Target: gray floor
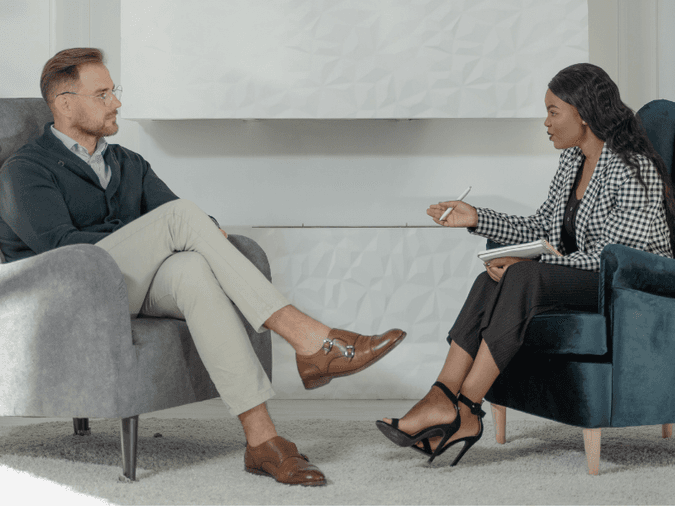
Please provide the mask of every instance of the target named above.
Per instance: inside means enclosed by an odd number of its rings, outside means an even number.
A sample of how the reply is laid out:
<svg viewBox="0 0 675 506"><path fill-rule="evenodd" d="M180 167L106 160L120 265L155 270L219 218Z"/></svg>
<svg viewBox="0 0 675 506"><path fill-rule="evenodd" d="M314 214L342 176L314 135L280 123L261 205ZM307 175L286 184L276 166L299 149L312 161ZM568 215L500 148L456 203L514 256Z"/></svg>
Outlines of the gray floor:
<svg viewBox="0 0 675 506"><path fill-rule="evenodd" d="M324 418L334 420L374 421L386 417L401 417L415 404L414 400L273 400L268 401L268 408L273 419L277 421L299 419ZM205 419L225 417L230 417L228 410L220 398L141 415L141 418L151 417L166 418L186 418ZM59 420L70 421L70 419L7 417L0 417L0 427L27 425L33 423L40 423ZM507 410L507 420L537 420L537 417L513 410ZM489 412L489 404L485 403L484 408L488 414L485 421L491 423L491 416Z"/></svg>

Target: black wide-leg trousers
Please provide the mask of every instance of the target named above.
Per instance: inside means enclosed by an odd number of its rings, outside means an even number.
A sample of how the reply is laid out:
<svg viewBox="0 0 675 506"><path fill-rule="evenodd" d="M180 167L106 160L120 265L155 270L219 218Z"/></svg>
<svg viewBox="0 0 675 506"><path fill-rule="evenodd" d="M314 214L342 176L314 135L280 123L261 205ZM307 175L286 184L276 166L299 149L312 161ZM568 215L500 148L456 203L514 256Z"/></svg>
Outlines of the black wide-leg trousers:
<svg viewBox="0 0 675 506"><path fill-rule="evenodd" d="M481 342L484 340L501 373L523 344L527 327L534 316L553 310L569 309L583 311L598 311L598 297L599 273L574 268L531 261L523 261L509 266L499 282L492 281L486 271L478 276L459 315L448 336L448 343L455 343L475 359Z"/></svg>

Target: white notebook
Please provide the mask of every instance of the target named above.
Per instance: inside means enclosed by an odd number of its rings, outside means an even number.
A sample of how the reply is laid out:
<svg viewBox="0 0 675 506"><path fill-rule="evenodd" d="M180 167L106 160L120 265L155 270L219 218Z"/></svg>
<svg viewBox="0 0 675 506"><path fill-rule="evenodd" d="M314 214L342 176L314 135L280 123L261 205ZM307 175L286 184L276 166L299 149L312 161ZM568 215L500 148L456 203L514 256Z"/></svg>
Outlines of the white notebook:
<svg viewBox="0 0 675 506"><path fill-rule="evenodd" d="M560 256L562 255L545 240L541 239L533 242L502 247L488 250L478 253L478 257L484 262L497 258L504 257L535 258L543 254L554 254Z"/></svg>

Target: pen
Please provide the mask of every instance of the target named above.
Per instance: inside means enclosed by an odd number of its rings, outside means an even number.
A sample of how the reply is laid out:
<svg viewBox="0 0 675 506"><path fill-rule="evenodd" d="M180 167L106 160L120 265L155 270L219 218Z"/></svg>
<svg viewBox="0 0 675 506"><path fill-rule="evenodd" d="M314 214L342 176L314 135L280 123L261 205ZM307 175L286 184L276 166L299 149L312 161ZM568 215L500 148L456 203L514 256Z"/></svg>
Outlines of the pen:
<svg viewBox="0 0 675 506"><path fill-rule="evenodd" d="M462 195L455 200L460 201L461 201L467 196L470 191L472 187L470 186L461 194ZM439 221L443 221L451 212L454 208L448 208L443 214L440 219Z"/></svg>

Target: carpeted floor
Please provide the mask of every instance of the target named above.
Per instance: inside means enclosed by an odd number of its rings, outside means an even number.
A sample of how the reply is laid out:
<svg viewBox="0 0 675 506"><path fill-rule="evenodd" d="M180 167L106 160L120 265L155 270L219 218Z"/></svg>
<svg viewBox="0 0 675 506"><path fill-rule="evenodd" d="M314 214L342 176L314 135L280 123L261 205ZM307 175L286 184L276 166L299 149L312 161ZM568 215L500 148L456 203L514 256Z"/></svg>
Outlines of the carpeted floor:
<svg viewBox="0 0 675 506"><path fill-rule="evenodd" d="M430 465L416 452L394 446L380 434L373 422L310 420L276 423L281 434L295 443L328 476L328 486L316 488L291 487L278 484L272 479L243 472L244 439L236 419L208 420L170 419L141 419L139 435L138 482L130 484L117 481L121 471L119 421L92 420L92 437L73 437L69 423L45 423L28 426L0 428L0 477L21 476L15 483L26 483L26 474L17 475L15 471L28 472L32 483L70 488L73 499L97 498L115 504L599 504L675 504L675 439L662 439L660 426L603 430L600 476L588 476L581 429L544 421L512 421L507 424L507 445L497 445L491 421L488 416L484 437L455 468L448 466L457 450L451 449ZM3 502L13 484L2 483Z"/></svg>

